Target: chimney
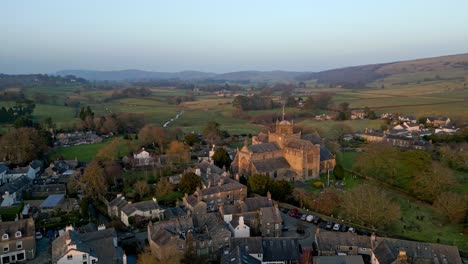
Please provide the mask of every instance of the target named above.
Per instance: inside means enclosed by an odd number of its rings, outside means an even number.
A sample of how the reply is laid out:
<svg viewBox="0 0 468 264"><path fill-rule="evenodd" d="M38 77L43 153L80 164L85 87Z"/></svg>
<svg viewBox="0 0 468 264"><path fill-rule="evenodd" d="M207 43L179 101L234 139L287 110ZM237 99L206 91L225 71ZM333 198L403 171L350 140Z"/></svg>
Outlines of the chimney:
<svg viewBox="0 0 468 264"><path fill-rule="evenodd" d="M245 217L241 216L239 218L239 226L244 226L244 218Z"/></svg>
<svg viewBox="0 0 468 264"><path fill-rule="evenodd" d="M278 203L276 200L274 203L274 206L277 210L279 207Z"/></svg>
<svg viewBox="0 0 468 264"><path fill-rule="evenodd" d="M218 182L218 186L222 186L224 184L224 180L222 177Z"/></svg>
<svg viewBox="0 0 468 264"><path fill-rule="evenodd" d="M407 261L407 257L406 250L402 249L399 250L399 256L398 254L397 260L402 261Z"/></svg>
<svg viewBox="0 0 468 264"><path fill-rule="evenodd" d="M98 231L105 230L106 228L107 227L103 224L100 224L98 227Z"/></svg>
<svg viewBox="0 0 468 264"><path fill-rule="evenodd" d="M235 178L235 180L239 182L240 181L240 177L239 173L236 173Z"/></svg>
<svg viewBox="0 0 468 264"><path fill-rule="evenodd" d="M224 214L224 204L220 204L218 207L219 212L222 214Z"/></svg>
<svg viewBox="0 0 468 264"><path fill-rule="evenodd" d="M271 194L268 190L267 195L267 197L270 202L271 199Z"/></svg>
<svg viewBox="0 0 468 264"><path fill-rule="evenodd" d="M153 202L157 203L157 199L154 197L152 197Z"/></svg>
<svg viewBox="0 0 468 264"><path fill-rule="evenodd" d="M73 231L74 229L72 225L68 225L65 227L65 231Z"/></svg>
<svg viewBox="0 0 468 264"><path fill-rule="evenodd" d="M117 193L117 198L123 197L122 196L122 194L120 192L118 195Z"/></svg>

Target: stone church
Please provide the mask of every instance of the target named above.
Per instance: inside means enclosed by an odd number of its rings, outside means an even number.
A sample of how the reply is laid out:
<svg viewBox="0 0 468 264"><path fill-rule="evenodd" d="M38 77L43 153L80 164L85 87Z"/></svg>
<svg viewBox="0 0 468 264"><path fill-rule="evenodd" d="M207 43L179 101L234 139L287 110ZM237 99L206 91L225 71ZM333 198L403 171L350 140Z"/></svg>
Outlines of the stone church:
<svg viewBox="0 0 468 264"><path fill-rule="evenodd" d="M254 174L266 174L275 179L284 179L289 181L313 179L319 178L321 172L325 172L333 169L336 163L335 158L325 147L320 144L321 140L317 134L312 134L302 135L301 132L297 133L292 132L294 124L284 119L284 112L283 119L276 122L276 128L275 132L262 133L252 138L252 145L245 144L242 148L237 150L232 166L234 172L248 176Z"/></svg>

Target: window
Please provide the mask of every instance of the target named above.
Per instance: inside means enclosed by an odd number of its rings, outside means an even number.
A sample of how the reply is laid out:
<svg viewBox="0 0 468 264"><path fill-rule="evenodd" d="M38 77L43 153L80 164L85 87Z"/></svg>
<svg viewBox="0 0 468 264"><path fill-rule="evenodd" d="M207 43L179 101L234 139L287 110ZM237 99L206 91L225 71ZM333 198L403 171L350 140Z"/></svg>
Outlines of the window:
<svg viewBox="0 0 468 264"><path fill-rule="evenodd" d="M6 244L3 248L3 252L8 252L9 250L9 246L7 245Z"/></svg>
<svg viewBox="0 0 468 264"><path fill-rule="evenodd" d="M83 260L86 260L87 258L87 254L83 254L82 257Z"/></svg>
<svg viewBox="0 0 468 264"><path fill-rule="evenodd" d="M71 255L67 255L67 260L72 260L73 258L73 256Z"/></svg>
<svg viewBox="0 0 468 264"><path fill-rule="evenodd" d="M3 234L2 236L2 240L8 240L9 238L8 234Z"/></svg>
<svg viewBox="0 0 468 264"><path fill-rule="evenodd" d="M92 261L92 264L96 264L96 260L94 258Z"/></svg>
<svg viewBox="0 0 468 264"><path fill-rule="evenodd" d="M25 260L25 253L20 253L16 255L18 261L22 261Z"/></svg>
<svg viewBox="0 0 468 264"><path fill-rule="evenodd" d="M16 241L16 248L18 249L22 249L22 241L18 241L17 243Z"/></svg>
<svg viewBox="0 0 468 264"><path fill-rule="evenodd" d="M83 261L83 263L81 264L87 264L87 261Z"/></svg>
<svg viewBox="0 0 468 264"><path fill-rule="evenodd" d="M275 229L279 229L279 224L275 224Z"/></svg>
<svg viewBox="0 0 468 264"><path fill-rule="evenodd" d="M16 239L17 238L20 238L22 235L21 231L17 231L15 234Z"/></svg>

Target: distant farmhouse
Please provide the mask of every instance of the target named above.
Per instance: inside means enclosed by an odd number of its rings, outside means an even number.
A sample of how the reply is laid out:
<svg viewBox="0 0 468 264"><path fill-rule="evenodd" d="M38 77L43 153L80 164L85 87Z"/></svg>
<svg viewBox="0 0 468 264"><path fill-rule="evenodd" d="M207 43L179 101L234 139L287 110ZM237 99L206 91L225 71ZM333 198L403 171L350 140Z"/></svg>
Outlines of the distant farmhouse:
<svg viewBox="0 0 468 264"><path fill-rule="evenodd" d="M293 132L293 123L284 119L284 112L283 115L283 121L276 121L276 132L261 133L257 136L252 138L252 145L245 144L242 148L238 150L232 164L233 171L238 173L248 175L257 174L266 174L274 178L283 179L294 181L296 180L303 181L310 179L315 179L319 177L321 172L333 169L336 163L335 158L325 147L320 145L320 137L317 135L302 135L301 132L297 133Z"/></svg>

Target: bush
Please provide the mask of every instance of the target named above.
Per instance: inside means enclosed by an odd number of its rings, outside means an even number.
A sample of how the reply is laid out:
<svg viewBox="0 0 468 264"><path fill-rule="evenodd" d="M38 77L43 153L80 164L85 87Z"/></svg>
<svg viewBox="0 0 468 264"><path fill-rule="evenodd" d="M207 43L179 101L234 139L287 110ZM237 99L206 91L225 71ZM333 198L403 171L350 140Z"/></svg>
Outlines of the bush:
<svg viewBox="0 0 468 264"><path fill-rule="evenodd" d="M313 183L313 186L317 188L323 188L324 184L322 181L317 181Z"/></svg>

